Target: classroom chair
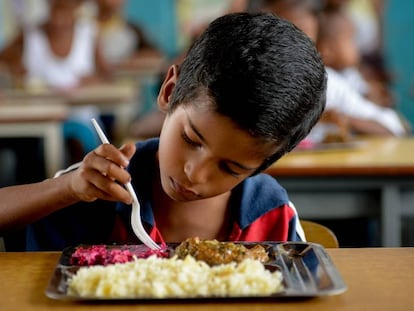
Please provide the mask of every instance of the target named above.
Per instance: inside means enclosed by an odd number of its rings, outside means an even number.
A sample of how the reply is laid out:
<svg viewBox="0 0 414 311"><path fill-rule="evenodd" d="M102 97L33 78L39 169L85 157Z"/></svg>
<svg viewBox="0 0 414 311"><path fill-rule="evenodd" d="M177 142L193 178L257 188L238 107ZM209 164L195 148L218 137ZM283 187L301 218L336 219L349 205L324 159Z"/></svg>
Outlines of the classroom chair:
<svg viewBox="0 0 414 311"><path fill-rule="evenodd" d="M307 220L300 220L300 222L304 231L307 242L317 243L321 245L326 248L339 248L339 243L336 236L332 230L325 226L315 222Z"/></svg>

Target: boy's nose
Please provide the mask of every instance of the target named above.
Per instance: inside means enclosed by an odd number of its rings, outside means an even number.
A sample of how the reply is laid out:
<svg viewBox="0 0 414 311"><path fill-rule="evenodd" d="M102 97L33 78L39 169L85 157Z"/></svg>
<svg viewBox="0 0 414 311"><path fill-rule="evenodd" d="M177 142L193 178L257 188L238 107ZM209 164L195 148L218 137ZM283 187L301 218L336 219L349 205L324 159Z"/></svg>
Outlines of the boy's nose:
<svg viewBox="0 0 414 311"><path fill-rule="evenodd" d="M209 177L211 174L211 168L207 161L200 160L196 160L192 159L194 160L187 161L184 166L184 171L189 181L194 184L200 184L205 183L208 181Z"/></svg>

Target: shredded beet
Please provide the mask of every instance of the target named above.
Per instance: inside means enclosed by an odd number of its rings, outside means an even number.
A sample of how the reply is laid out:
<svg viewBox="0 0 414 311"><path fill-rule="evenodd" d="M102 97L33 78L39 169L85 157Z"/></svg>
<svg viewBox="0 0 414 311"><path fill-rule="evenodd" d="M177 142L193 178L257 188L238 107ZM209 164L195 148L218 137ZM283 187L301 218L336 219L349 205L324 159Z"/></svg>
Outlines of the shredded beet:
<svg viewBox="0 0 414 311"><path fill-rule="evenodd" d="M144 245L133 245L115 246L115 247L103 245L81 246L77 247L75 251L71 256L70 261L72 265L86 266L101 265L106 265L118 263L124 263L132 261L136 258L146 258L153 255L160 257L169 257L167 245L163 244L160 250L152 250Z"/></svg>

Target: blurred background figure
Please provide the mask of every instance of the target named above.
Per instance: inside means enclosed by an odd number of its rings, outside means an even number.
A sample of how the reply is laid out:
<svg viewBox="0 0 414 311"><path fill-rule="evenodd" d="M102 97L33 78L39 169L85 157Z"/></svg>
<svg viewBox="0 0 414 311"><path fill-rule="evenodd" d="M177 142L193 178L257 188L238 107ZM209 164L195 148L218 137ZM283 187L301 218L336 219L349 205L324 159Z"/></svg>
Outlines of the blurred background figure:
<svg viewBox="0 0 414 311"><path fill-rule="evenodd" d="M17 34L14 40L4 47L0 54L0 60L14 73L22 75L22 87L34 88L49 87L64 91L87 84L99 79L107 73L107 68L101 56L98 46L96 28L87 20L77 18L77 12L83 1L79 0L48 0L48 14L45 21L38 25L22 25L21 31Z"/></svg>
<svg viewBox="0 0 414 311"><path fill-rule="evenodd" d="M109 64L118 68L129 68L139 64L140 58L156 57L160 57L162 54L147 37L141 26L126 19L123 13L125 2L124 0L96 0L97 8L96 18L98 24L102 50L103 55L105 59Z"/></svg>
<svg viewBox="0 0 414 311"><path fill-rule="evenodd" d="M262 5L261 10L275 14L293 23L306 34L315 42L317 40L319 29L318 20L318 16L323 6L323 4L318 0L262 0Z"/></svg>
<svg viewBox="0 0 414 311"><path fill-rule="evenodd" d="M389 87L390 81L383 64L381 60L382 54L376 41L370 44L375 46L370 48L367 47L363 48L358 45L357 34L358 34L356 25L347 9L347 5L350 1L336 1L334 5L327 5L322 12L320 17L320 30L318 40L318 44L321 52L324 56L326 65L334 69L346 79L350 85L362 95L378 105L386 107L390 107L394 106L394 101ZM334 1L327 1L328 4Z"/></svg>
<svg viewBox="0 0 414 311"><path fill-rule="evenodd" d="M87 19L79 18L78 13L83 1L79 0L47 0L48 13L45 21L38 25L23 25L20 32L0 53L0 61L14 77L13 81L20 81L13 87L25 88L31 91L40 91L46 88L50 88L64 93L83 86L110 79L110 72L108 66L102 57L99 47L97 30L93 23ZM70 156L67 162L71 163L79 161L84 155L100 143L90 123L92 117L99 118L99 113L96 107L92 106L72 107L70 116L63 126L64 135L66 139Z"/></svg>
<svg viewBox="0 0 414 311"><path fill-rule="evenodd" d="M5 1L0 1L0 53L21 33L22 28L29 28L42 22L46 19L48 7L47 0L30 0L12 1L9 0ZM14 63L15 59L7 59L7 64L5 64L5 60L0 61L0 97L3 89L9 88L15 86L23 86L22 77L23 75L21 65Z"/></svg>
<svg viewBox="0 0 414 311"><path fill-rule="evenodd" d="M230 13L235 12L247 12L254 13L260 11L262 6L262 0L232 0L228 6L227 11L228 12Z"/></svg>
<svg viewBox="0 0 414 311"><path fill-rule="evenodd" d="M349 140L352 135L393 135L400 136L408 133L402 120L393 109L381 107L363 97L340 73L336 68L345 66L358 66L359 54L352 37L352 27L348 32L332 36L332 44L336 47L327 53L324 44L324 33L333 33L333 27L329 27L323 23L326 10L338 12L339 5L344 1L333 1L335 5L331 4L328 10L325 3L315 0L263 0L263 10L274 13L290 21L307 34L316 44L327 67L328 76L327 103L326 111L319 123L312 131L308 138L312 143L325 142L341 142Z"/></svg>
<svg viewBox="0 0 414 311"><path fill-rule="evenodd" d="M357 92L372 103L374 103L382 107L394 108L395 102L390 87L391 79L384 66L382 59L382 50L379 43L377 31L370 36L366 34L366 45L358 44L357 36L358 34L358 24L353 18L349 8L351 1L347 0L325 0L325 4L319 16L319 31L317 45L327 67L334 70ZM398 115L405 128L405 133L410 133L410 126L404 117L400 113ZM377 4L382 1L370 1Z"/></svg>

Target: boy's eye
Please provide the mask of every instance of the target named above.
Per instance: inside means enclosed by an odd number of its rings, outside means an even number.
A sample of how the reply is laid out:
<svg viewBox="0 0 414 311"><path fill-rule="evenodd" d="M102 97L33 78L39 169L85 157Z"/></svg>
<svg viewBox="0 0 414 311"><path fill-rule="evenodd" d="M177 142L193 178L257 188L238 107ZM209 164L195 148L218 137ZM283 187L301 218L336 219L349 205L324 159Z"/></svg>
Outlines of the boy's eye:
<svg viewBox="0 0 414 311"><path fill-rule="evenodd" d="M227 163L223 162L222 161L219 165L220 169L228 174L229 174L234 177L238 178L241 174L237 172L230 168L230 167ZM193 140L183 131L181 135L182 139L189 145L192 147L197 148L203 147L202 146L202 144L198 142Z"/></svg>
<svg viewBox="0 0 414 311"><path fill-rule="evenodd" d="M181 135L184 141L191 146L196 147L200 147L201 145L201 144L189 138L187 134L184 131Z"/></svg>
<svg viewBox="0 0 414 311"><path fill-rule="evenodd" d="M240 175L240 173L236 172L229 167L226 163L220 163L220 169L229 174L235 177L239 177Z"/></svg>

